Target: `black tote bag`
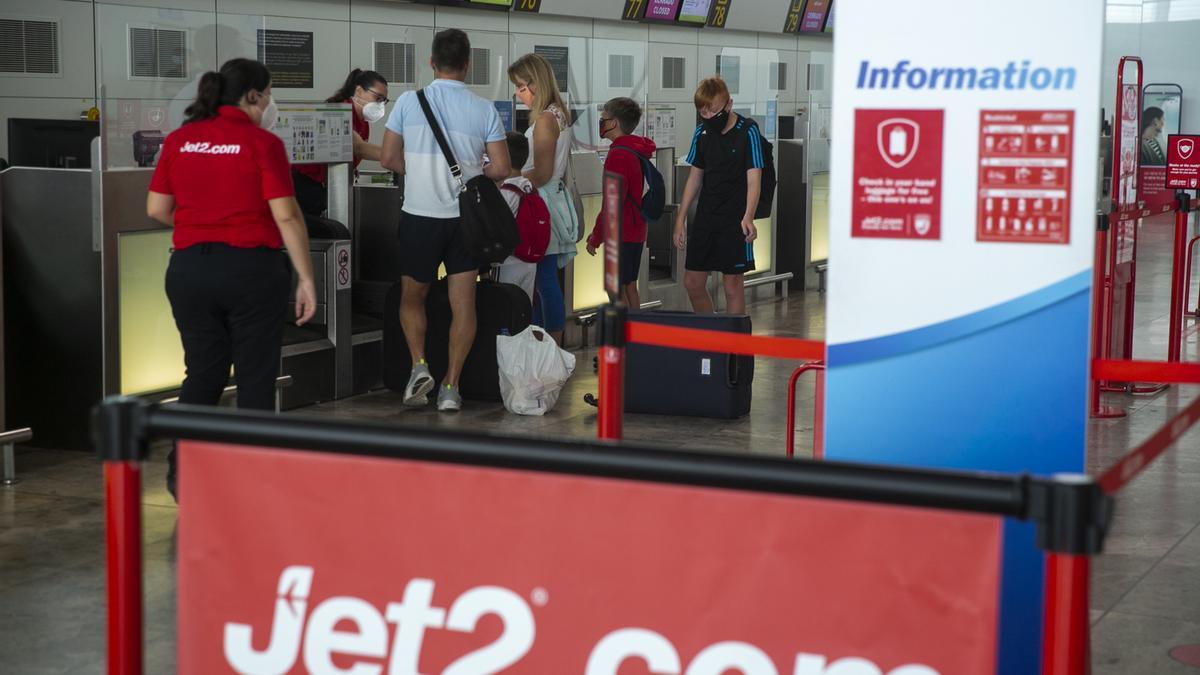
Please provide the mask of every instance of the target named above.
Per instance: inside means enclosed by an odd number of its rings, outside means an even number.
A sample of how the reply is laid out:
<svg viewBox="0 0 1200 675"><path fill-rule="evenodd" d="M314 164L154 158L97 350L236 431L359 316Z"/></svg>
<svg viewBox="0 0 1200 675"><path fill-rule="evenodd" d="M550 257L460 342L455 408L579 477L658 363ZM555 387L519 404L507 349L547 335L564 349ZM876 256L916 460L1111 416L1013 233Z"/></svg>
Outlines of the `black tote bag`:
<svg viewBox="0 0 1200 675"><path fill-rule="evenodd" d="M421 107L438 144L460 189L459 196L460 215L463 240L468 250L480 265L502 262L511 254L520 242L516 221L508 205L495 183L484 175L477 176L464 183L462 179L462 171L432 110L423 90L418 90L417 95Z"/></svg>

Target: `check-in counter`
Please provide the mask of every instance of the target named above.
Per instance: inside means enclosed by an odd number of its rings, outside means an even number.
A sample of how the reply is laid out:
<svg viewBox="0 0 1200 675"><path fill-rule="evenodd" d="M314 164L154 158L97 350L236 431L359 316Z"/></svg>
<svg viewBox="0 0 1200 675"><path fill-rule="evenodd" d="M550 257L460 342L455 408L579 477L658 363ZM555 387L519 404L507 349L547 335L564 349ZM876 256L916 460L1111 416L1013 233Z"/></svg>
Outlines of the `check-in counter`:
<svg viewBox="0 0 1200 675"><path fill-rule="evenodd" d="M88 449L88 412L103 396L121 394L164 398L177 390L184 376L183 350L163 284L171 252L172 230L146 217L145 199L153 169L72 170L13 167L0 174L2 188L5 286L4 325L8 326L5 377L9 394L6 407L9 424L38 428L40 441L49 447ZM318 287L318 316L304 328L286 325L280 374L292 376L292 386L282 390L282 407L291 407L352 394L351 353L350 278L341 283L340 267L350 268L348 240L313 240L311 251Z"/></svg>

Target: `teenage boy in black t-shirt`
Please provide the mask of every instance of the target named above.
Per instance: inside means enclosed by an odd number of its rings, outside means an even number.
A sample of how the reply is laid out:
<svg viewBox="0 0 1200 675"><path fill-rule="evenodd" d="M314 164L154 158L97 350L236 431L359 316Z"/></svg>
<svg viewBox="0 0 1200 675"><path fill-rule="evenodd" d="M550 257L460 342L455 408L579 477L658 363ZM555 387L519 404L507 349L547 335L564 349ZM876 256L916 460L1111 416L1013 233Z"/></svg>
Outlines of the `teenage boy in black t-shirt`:
<svg viewBox="0 0 1200 675"><path fill-rule="evenodd" d="M694 103L703 121L695 130L692 145L686 161L691 167L675 223L674 238L676 246L686 251L684 284L694 310L699 313L713 312L713 305L706 289L709 272L722 272L727 313L745 314L744 273L755 270L752 243L758 235L753 220L759 196L763 158L760 132L755 122L732 112L732 99L724 82L718 77L710 77L700 82L694 96ZM689 232L685 226L686 214L698 192L699 203Z"/></svg>

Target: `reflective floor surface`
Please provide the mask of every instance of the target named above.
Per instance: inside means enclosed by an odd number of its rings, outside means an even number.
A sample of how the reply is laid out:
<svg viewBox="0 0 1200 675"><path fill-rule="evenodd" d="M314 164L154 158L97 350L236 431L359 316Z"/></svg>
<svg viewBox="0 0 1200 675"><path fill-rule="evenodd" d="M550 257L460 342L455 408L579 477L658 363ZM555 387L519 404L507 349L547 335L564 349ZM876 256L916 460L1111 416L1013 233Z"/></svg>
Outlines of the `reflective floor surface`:
<svg viewBox="0 0 1200 675"><path fill-rule="evenodd" d="M104 564L102 491L99 462L85 454L23 447L18 453L19 485L0 489L0 672L19 674L104 672ZM1120 496L1115 525L1094 565L1092 602L1094 673L1116 675L1200 672L1168 655L1174 648L1200 644L1200 430L1193 429L1172 452L1152 467ZM595 409L583 402L583 394L597 389L590 350L577 353L579 367L555 409L544 418L511 416L500 406L471 403L458 415L401 409L399 395L384 391L305 409L303 414L485 430L550 438L590 438L595 436ZM629 415L626 420L626 438L672 447L705 448L729 452L780 455L784 454L786 383L796 363L757 360L752 414L735 421ZM177 511L163 486L165 466L159 452L147 463L145 500L146 673L174 673L174 537ZM1151 397L1107 396L1107 403L1128 408L1128 418L1090 422L1088 468L1096 473L1158 429L1163 422L1200 393L1200 387L1176 387ZM1166 350L1170 223L1147 222L1140 243L1136 357L1162 360ZM823 296L800 292L782 300L765 293L750 305L756 333L821 339L825 333ZM810 376L800 381L797 446L802 456L811 453L813 383ZM1197 360L1197 322L1187 322L1186 357ZM1187 661L1188 649L1177 649L1176 654Z"/></svg>

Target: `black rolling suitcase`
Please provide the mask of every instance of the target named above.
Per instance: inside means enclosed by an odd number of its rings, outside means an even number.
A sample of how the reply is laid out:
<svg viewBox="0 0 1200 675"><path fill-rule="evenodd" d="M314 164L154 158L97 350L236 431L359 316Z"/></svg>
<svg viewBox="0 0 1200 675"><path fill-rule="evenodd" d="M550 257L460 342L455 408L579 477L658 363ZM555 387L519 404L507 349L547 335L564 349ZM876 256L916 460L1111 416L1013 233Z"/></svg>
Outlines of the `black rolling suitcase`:
<svg viewBox="0 0 1200 675"><path fill-rule="evenodd" d="M460 383L460 392L465 399L501 401L496 353L496 336L504 331L513 336L529 327L532 315L530 299L522 289L514 285L481 280L476 289L477 330L475 340L465 363ZM411 359L399 321L400 283L395 283L385 297L383 345L383 383L390 389L401 392L405 389L411 370ZM444 279L432 285L427 300L426 360L435 379L440 383L447 371L449 332L451 317L447 284Z"/></svg>
<svg viewBox="0 0 1200 675"><path fill-rule="evenodd" d="M750 412L754 357L675 349L628 343L626 347L625 382L625 411L633 413L694 416L729 419L740 417ZM630 313L630 319L650 323L749 334L752 330L749 316L659 311Z"/></svg>

